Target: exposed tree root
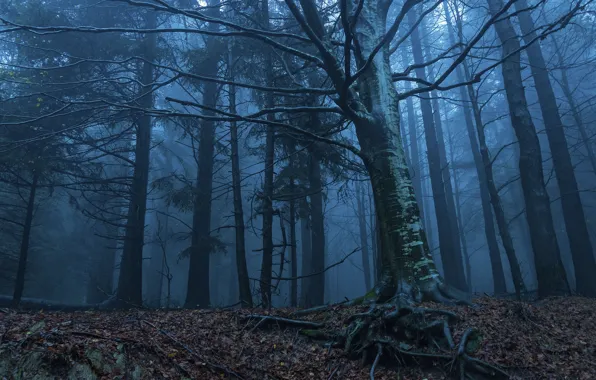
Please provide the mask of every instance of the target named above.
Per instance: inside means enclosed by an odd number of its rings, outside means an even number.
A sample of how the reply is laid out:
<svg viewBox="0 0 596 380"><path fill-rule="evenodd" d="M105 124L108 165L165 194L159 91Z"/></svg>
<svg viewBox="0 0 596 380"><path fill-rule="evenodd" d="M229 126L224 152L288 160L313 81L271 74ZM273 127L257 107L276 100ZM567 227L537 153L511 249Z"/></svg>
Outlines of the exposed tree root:
<svg viewBox="0 0 596 380"><path fill-rule="evenodd" d="M299 332L313 339L326 341L330 346L342 348L346 356L352 359L360 359L363 365L371 365L370 376L373 380L375 371L381 363L387 366L402 366L412 362L422 365L432 366L443 362L446 371L454 378L463 380L468 379L508 379L508 374L495 366L470 356L481 338L480 334L474 329L466 330L456 346L450 327L458 320L457 315L448 310L422 308L411 306L411 302L405 306L403 302L379 304L373 303L366 312L354 314L346 319L344 328L340 331L326 329L325 325L312 322L268 316L250 316L252 320L268 321L296 327L307 327Z"/></svg>

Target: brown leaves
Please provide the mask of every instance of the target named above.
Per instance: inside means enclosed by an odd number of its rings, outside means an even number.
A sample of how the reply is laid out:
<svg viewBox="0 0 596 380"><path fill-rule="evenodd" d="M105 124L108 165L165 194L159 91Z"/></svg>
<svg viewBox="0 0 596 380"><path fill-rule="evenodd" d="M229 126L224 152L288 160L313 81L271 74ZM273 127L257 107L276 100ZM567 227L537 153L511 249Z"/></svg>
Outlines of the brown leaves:
<svg viewBox="0 0 596 380"><path fill-rule="evenodd" d="M253 311L208 311L182 310L178 311L97 312L16 314L12 312L0 314L0 334L3 347L10 347L21 356L34 350L65 359L70 363L94 363L93 368L98 377L107 379L119 374L131 373L137 365L142 369L142 379L178 379L182 377L197 379L243 378L248 379L367 379L370 368L362 368L359 362L344 358L340 350L332 350L297 334L297 330L273 323L265 329L253 329L255 322L246 322L245 317ZM453 331L457 342L468 327L476 327L482 335L475 357L501 366L519 379L596 379L596 301L580 298L556 298L535 305L485 298L477 301L479 309L460 307L451 308L462 318ZM350 314L362 312L362 308L339 307L330 312L306 317L312 321L326 324L331 329L341 328ZM445 370L438 366L434 372L417 368L400 369L400 379L443 379ZM375 379L395 379L398 370L378 367ZM290 318L291 309L273 310L272 315Z"/></svg>

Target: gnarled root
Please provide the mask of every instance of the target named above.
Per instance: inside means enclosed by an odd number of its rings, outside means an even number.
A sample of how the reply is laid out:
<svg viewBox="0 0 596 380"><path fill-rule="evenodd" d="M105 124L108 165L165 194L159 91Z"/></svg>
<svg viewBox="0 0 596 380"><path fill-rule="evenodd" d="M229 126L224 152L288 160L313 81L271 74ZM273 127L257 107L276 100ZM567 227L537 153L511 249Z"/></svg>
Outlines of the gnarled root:
<svg viewBox="0 0 596 380"><path fill-rule="evenodd" d="M481 337L475 329L467 330L456 345L452 332L452 326L458 319L456 314L447 310L422 308L409 305L401 306L390 303L372 304L367 311L349 316L344 323L346 327L339 331L328 331L321 325L310 322L302 326L297 320L290 320L271 318L271 322L276 322L292 326L309 328L299 331L310 338L326 341L333 347L342 348L345 354L352 359L360 359L364 365L371 365L370 376L373 380L375 371L381 361L386 366L399 366L414 362L419 365L434 365L438 362L443 362L446 371L457 379L507 379L508 375L502 370L488 363L470 356Z"/></svg>
<svg viewBox="0 0 596 380"><path fill-rule="evenodd" d="M473 329L466 331L456 348L451 331L452 324L457 321L457 315L447 310L418 308L407 306L399 307L384 304L372 306L366 313L352 315L347 321L348 325L338 337L343 348L346 355L352 358L359 358L366 364L372 362L371 379L374 378L374 370L383 357L388 365L403 365L414 359L420 364L441 361L447 365L449 371L461 379L471 378L476 379L506 379L509 375L496 367L470 356L471 347L479 338L479 334ZM398 363L391 363L392 358L398 358Z"/></svg>

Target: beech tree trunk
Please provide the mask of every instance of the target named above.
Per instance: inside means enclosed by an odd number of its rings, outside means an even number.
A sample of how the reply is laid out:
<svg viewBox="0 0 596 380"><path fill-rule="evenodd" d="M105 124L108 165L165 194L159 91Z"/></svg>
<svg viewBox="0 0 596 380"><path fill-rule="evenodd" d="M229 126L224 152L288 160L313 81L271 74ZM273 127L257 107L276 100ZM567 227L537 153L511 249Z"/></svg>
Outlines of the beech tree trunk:
<svg viewBox="0 0 596 380"><path fill-rule="evenodd" d="M539 297L546 297L570 292L566 274L561 260L559 248L554 228L549 199L544 180L540 147L533 121L529 112L522 80L519 49L520 44L509 18L503 18L494 25L502 46L504 61L502 65L502 72L505 90L509 106L511 122L517 136L520 148L520 160L519 164L520 172L526 206L526 213L531 235L531 239L534 252L538 283ZM503 8L503 0L487 0L491 14L495 14Z"/></svg>
<svg viewBox="0 0 596 380"><path fill-rule="evenodd" d="M420 102L424 127L431 183L438 229L441 256L446 283L462 290L467 290L459 239L459 233L456 220L453 216L454 208L449 206L448 197L453 203L452 191L448 195L445 190L452 187L445 180L444 173L449 171L443 171L441 155L441 151L444 152L444 144L442 150L440 138L443 132L437 133L438 126L434 117L431 102L428 96L421 96ZM412 47L415 64L419 65L424 63L419 30L415 29L411 35ZM417 78L427 80L424 67L420 67L415 70ZM412 9L408 14L409 24L414 25L417 20L416 12Z"/></svg>
<svg viewBox="0 0 596 380"><path fill-rule="evenodd" d="M214 121L206 119L201 122L197 157L198 161L196 187L194 197L190 258L185 307L192 308L210 308L210 258L212 247L210 232L211 226L213 176L215 137L216 125ZM217 76L218 65L222 51L221 42L213 38L206 38L207 50L210 57L204 61L202 73L206 76L213 77ZM217 83L209 81L203 85L203 102L205 106L213 109L217 107L218 89ZM219 17L219 0L210 0L208 13L210 17ZM218 27L214 22L208 26L211 31L216 31ZM215 113L210 110L206 110L204 115L214 117Z"/></svg>
<svg viewBox="0 0 596 380"><path fill-rule="evenodd" d="M136 132L135 161L131 191L131 197L129 205L118 284L117 301L129 307L140 307L142 303L142 268L147 200L147 192L149 172L151 141L152 120L150 114L142 113L136 119ZM143 64L140 81L144 85L139 92L144 95L139 100L141 108L150 109L153 105L153 99L152 84L154 80L153 61L155 57L156 43L156 36L153 32L145 36L144 46L145 60ZM147 29L154 29L157 24L157 16L155 11L147 10L145 23Z"/></svg>
<svg viewBox="0 0 596 380"><path fill-rule="evenodd" d="M29 249L30 238L32 227L35 205L36 196L40 174L38 168L33 170L31 185L29 187L29 196L27 202L26 212L23 227L23 233L21 240L17 273L12 301L12 307L18 307L21 301L23 295L25 284L25 279Z"/></svg>
<svg viewBox="0 0 596 380"><path fill-rule="evenodd" d="M535 85L547 135L560 194L564 220L574 266L576 283L576 292L581 295L592 297L596 297L596 282L594 278L596 271L596 263L578 187L574 169L567 143L563 124L559 113L557 101L550 80L549 75L539 42L529 44L537 37L533 20L530 13L521 11L528 8L527 0L518 0L515 4L524 41L529 45L525 50L528 57Z"/></svg>

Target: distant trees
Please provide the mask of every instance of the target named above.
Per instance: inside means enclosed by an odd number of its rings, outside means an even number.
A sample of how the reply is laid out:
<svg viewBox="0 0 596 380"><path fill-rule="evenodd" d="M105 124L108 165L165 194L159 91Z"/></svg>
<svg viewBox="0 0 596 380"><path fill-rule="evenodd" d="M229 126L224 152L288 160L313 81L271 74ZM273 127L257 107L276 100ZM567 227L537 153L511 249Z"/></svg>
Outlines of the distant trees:
<svg viewBox="0 0 596 380"><path fill-rule="evenodd" d="M505 19L495 23L495 28L503 47L503 57L502 72L512 125L517 136L520 148L520 155L519 166L526 207L526 213L530 229L532 245L534 250L539 292L540 296L544 297L569 291L566 274L561 260L559 247L555 233L550 205L549 197L545 186L542 165L542 156L536 130L529 112L521 75L520 54L520 44L510 20ZM501 0L487 0L491 14L497 15L504 5Z"/></svg>
<svg viewBox="0 0 596 380"><path fill-rule="evenodd" d="M94 257L88 298L98 302L102 297L91 290L101 288L111 291L114 257L122 248L115 302L120 305L143 305L143 263L148 221L168 219L170 209L193 218L189 227L190 247L181 252L180 258L189 257L185 307L208 307L212 305L211 255L227 248L212 230L218 153L232 175L222 187L232 195L229 207L234 231L234 263L240 305L271 307L280 281L287 281L291 305L324 304L327 261L325 201L329 197L327 179L349 182L353 173L366 176L372 193L367 221L363 186L356 192L364 284L382 302L401 292L412 298L455 302L450 286L469 292L473 272L462 212L462 181L476 183L484 235L496 294L506 292L506 276L495 231L495 219L518 295L525 287L495 176L494 163L477 90L487 76L497 98L503 85L520 151L519 168L541 297L569 290L554 230L537 132L528 107L519 57L527 49L553 155L579 292L594 295L589 279L596 266L583 211L577 182L545 61L537 40L568 23L582 8L574 6L543 30L537 29L524 1L487 0L489 10L459 1L339 1L325 6L313 0L206 2L128 2L112 7L89 3L51 16L46 2L28 1L13 8L1 32L14 39L4 63L13 69L2 73L1 89L6 96L0 142L29 148L2 156L3 184L22 190L21 220L16 223L23 230L14 299L17 303L23 292L28 237L39 190L59 186L71 192L73 205L102 226L95 231L110 240L101 259ZM150 169L152 164L153 130L157 125L182 129L197 162L181 189L162 173L154 186L163 198L160 218L147 219ZM450 129L458 128L457 123L448 125L449 100L464 104L462 114L472 173L457 171ZM249 140L259 142L249 151L262 168L253 184L254 202L247 211L242 168L242 127L251 128ZM257 230L260 274L249 276L258 269L249 262L245 220L262 222ZM444 279L437 271L427 239L435 219ZM501 58L492 57L494 44L487 42L494 27L502 46ZM436 29L446 37L431 40L429 20L447 19ZM22 9L41 8L40 18L21 18ZM518 19L527 46L521 46L513 22ZM462 14L483 16L465 26ZM407 129L398 108L401 101L407 114ZM490 72L501 64L502 81ZM421 205L430 200L424 224ZM403 72L394 72L396 60L402 61ZM251 286L259 291L259 300L252 298ZM371 278L370 257L378 278ZM150 268L157 273L159 264L155 259ZM290 278L283 274L289 260ZM161 285L149 291L161 295ZM487 50L486 59L475 53ZM449 10L455 10L455 26ZM432 192L423 191L429 181Z"/></svg>

